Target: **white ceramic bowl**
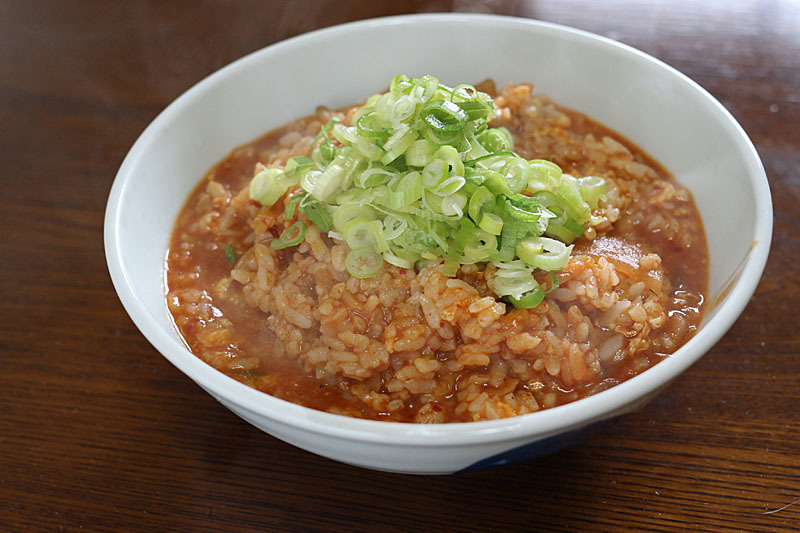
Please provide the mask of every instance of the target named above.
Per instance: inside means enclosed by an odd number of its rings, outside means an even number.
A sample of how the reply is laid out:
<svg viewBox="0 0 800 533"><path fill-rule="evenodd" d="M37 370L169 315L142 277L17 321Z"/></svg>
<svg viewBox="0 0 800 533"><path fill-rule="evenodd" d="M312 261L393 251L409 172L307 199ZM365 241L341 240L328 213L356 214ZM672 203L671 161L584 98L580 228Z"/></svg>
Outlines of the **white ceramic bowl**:
<svg viewBox="0 0 800 533"><path fill-rule="evenodd" d="M640 408L714 345L738 317L754 291L765 264L771 239L772 211L768 182L758 157L746 134L721 104L690 79L648 55L611 40L574 29L523 19L484 15L436 14L375 19L324 29L281 42L236 61L197 84L165 109L138 139L121 166L110 194L105 221L105 244L109 270L122 303L143 335L171 362L232 411L268 433L314 453L369 468L412 473L448 473L476 466L490 466L546 453L577 439L594 423ZM313 113L316 106L342 107L383 89L395 74L417 75L432 74L449 84L474 83L490 76L499 83L530 81L561 104L589 115L630 139L667 167L694 195L706 227L710 252L710 300L713 304L697 334L673 356L623 384L578 402L515 418L485 422L439 425L396 424L353 419L308 409L258 392L220 373L191 354L179 340L165 306L163 265L168 240L179 209L207 169L235 148L290 120Z"/></svg>

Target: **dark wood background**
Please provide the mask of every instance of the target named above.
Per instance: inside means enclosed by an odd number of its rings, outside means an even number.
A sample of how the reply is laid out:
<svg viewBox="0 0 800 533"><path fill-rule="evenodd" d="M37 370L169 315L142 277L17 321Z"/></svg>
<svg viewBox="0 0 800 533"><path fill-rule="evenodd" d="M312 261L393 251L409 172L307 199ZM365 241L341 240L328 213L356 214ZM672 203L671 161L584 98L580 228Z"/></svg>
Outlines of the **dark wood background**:
<svg viewBox="0 0 800 533"><path fill-rule="evenodd" d="M0 0L0 431L0 531L202 531L206 530L341 531L701 530L772 531L800 529L800 343L798 337L800 237L800 4L793 0L747 1L426 1L105 1ZM208 74L247 53L298 33L351 20L398 13L446 10L496 12L553 21L609 36L641 49L673 65L703 85L729 109L753 139L769 175L775 206L775 236L771 258L754 299L724 339L652 404L580 444L545 458L499 470L446 477L419 477L371 472L317 457L268 436L234 416L163 359L136 330L115 295L106 268L102 240L103 210L116 170L137 136L170 101Z"/></svg>

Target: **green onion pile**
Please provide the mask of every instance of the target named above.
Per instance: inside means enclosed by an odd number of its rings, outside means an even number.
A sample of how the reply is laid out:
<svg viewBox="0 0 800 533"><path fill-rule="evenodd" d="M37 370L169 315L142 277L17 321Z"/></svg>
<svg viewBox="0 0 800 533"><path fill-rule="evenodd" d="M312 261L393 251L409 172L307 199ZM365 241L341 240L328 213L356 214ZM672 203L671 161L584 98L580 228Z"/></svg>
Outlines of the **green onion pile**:
<svg viewBox="0 0 800 533"><path fill-rule="evenodd" d="M598 222L591 214L606 191L603 179L595 177L576 178L563 174L558 166L546 160L527 160L514 154L511 135L505 128L487 127L494 110L492 98L467 84L449 88L430 75L415 79L399 75L392 80L388 93L372 95L353 117L351 127L333 120L326 124L312 144L311 156L290 157L284 169L269 168L260 172L250 181L250 199L270 207L290 189L300 184L286 206L285 218L292 223L271 245L275 250L298 245L305 239L306 225L296 218L299 210L332 238L345 241L351 250L345 260L349 274L363 279L380 273L384 262L410 270L420 262L444 261L443 273L455 277L460 265L491 262L497 269L489 284L494 293L517 307L536 307L546 293L534 277L535 270L558 271L567 264L574 240L583 234L586 225ZM558 286L555 274L549 291Z"/></svg>

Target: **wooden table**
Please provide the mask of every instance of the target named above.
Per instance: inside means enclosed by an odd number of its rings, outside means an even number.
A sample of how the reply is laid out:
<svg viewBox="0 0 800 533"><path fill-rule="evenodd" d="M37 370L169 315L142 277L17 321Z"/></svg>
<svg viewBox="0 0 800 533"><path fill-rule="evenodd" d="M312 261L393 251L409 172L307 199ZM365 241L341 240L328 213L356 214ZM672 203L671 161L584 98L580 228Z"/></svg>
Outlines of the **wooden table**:
<svg viewBox="0 0 800 533"><path fill-rule="evenodd" d="M264 530L341 531L701 530L772 531L800 529L800 346L798 328L800 277L800 5L795 1L745 2L715 0L707 2L479 1L201 1L140 2L1 0L0 5L0 439L0 531ZM754 299L724 339L652 404L582 443L545 458L499 470L444 477L416 477L366 471L314 456L266 435L231 414L160 356L134 327L114 293L105 265L102 236L104 206L115 172L133 141L162 108L201 78L242 55L298 33L346 21L389 14L443 10L488 11L563 23L621 40L666 61L702 84L731 111L754 141L769 175L775 206L775 237L771 258Z"/></svg>

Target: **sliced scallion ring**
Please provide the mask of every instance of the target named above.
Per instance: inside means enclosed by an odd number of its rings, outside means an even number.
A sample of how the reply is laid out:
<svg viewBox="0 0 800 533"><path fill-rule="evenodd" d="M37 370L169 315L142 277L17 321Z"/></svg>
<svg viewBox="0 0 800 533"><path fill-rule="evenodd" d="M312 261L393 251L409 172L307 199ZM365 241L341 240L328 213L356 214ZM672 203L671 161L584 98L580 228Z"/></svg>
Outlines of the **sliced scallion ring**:
<svg viewBox="0 0 800 533"><path fill-rule="evenodd" d="M430 189L435 187L448 176L448 165L443 159L434 158L427 164L425 166L421 174L424 188Z"/></svg>
<svg viewBox="0 0 800 533"><path fill-rule="evenodd" d="M420 139L415 141L410 145L405 154L406 165L420 167L425 167L432 159L438 147L430 142L426 139Z"/></svg>
<svg viewBox="0 0 800 533"><path fill-rule="evenodd" d="M442 212L445 216L452 217L454 216L460 219L463 215L467 200L465 195L461 193L456 192L442 198L441 206Z"/></svg>
<svg viewBox="0 0 800 533"><path fill-rule="evenodd" d="M515 308L521 308L525 309L529 308L533 308L539 305L543 300L546 294L538 283L537 283L535 287L519 297L509 296L509 300Z"/></svg>
<svg viewBox="0 0 800 533"><path fill-rule="evenodd" d="M351 249L371 247L378 252L382 253L388 250L388 245L383 233L382 223L377 220L373 220L369 221L361 218L356 218L348 223L343 234L348 245Z"/></svg>
<svg viewBox="0 0 800 533"><path fill-rule="evenodd" d="M471 219L476 222L481 222L482 215L487 208L492 208L495 203L495 197L485 186L479 186L472 194L470 198L468 212Z"/></svg>
<svg viewBox="0 0 800 533"><path fill-rule="evenodd" d="M361 116L357 121L357 131L360 136L370 139L379 139L384 140L390 137L391 133L388 127L381 125L375 112L374 112Z"/></svg>
<svg viewBox="0 0 800 533"><path fill-rule="evenodd" d="M401 268L408 269L414 268L415 261L404 259L394 254L389 251L385 251L382 255L383 260L393 265Z"/></svg>
<svg viewBox="0 0 800 533"><path fill-rule="evenodd" d="M372 277L379 273L382 269L384 261L383 257L370 247L363 247L351 250L345 258L345 265L348 272L353 276L359 278L367 278Z"/></svg>
<svg viewBox="0 0 800 533"><path fill-rule="evenodd" d="M406 124L401 124L400 126L384 144L383 149L385 153L380 160L383 164L390 164L407 150L413 143L418 138L418 134Z"/></svg>
<svg viewBox="0 0 800 533"><path fill-rule="evenodd" d="M543 251L530 257L530 261L524 261L534 267L549 271L560 270L564 268L569 260L572 246L567 246L562 242L555 239L544 237L534 237L530 240L542 246ZM531 244L531 249L535 244Z"/></svg>
<svg viewBox="0 0 800 533"><path fill-rule="evenodd" d="M333 213L332 219L334 226L340 233L344 233L345 229L350 221L357 219L372 220L376 218L375 210L368 206L363 206L350 204L337 207Z"/></svg>
<svg viewBox="0 0 800 533"><path fill-rule="evenodd" d="M389 193L388 202L388 207L395 209L412 204L421 198L423 193L423 189L422 178L419 172L414 171L399 177L394 183L390 182L388 186Z"/></svg>
<svg viewBox="0 0 800 533"><path fill-rule="evenodd" d="M538 159L529 161L533 174L529 180L528 187L529 191L550 190L555 189L559 184L562 173L561 167L549 161Z"/></svg>
<svg viewBox="0 0 800 533"><path fill-rule="evenodd" d="M419 113L420 117L429 127L437 132L453 132L462 130L467 123L467 115L465 111L455 103L445 100L438 100L433 102L428 103Z"/></svg>
<svg viewBox="0 0 800 533"><path fill-rule="evenodd" d="M578 185L579 191L583 199L589 204L592 209L597 209L599 200L605 197L606 189L605 180L596 176L589 176L578 179Z"/></svg>
<svg viewBox="0 0 800 533"><path fill-rule="evenodd" d="M504 223L503 219L499 216L493 213L483 213L480 218L479 227L485 231L496 236L501 234Z"/></svg>
<svg viewBox="0 0 800 533"><path fill-rule="evenodd" d="M253 200L266 206L270 206L276 203L279 198L285 194L289 187L295 184L297 180L291 178L286 176L281 169L275 168L267 168L254 176L250 183L249 190L249 197Z"/></svg>

